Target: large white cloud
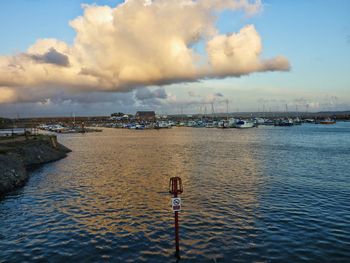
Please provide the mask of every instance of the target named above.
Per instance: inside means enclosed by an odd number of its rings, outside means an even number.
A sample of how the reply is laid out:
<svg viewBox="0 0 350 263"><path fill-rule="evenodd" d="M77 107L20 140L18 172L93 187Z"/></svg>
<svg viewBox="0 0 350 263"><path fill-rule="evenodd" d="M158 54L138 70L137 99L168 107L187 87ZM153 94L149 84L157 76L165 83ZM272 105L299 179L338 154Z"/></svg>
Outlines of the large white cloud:
<svg viewBox="0 0 350 263"><path fill-rule="evenodd" d="M217 35L207 42L207 51L209 58L209 62L210 66L206 75L215 77L232 76L238 76L250 73L256 71L264 71L289 70L289 63L287 59L281 56L276 57L268 60L261 60L260 56L262 52L262 46L260 37L253 25L249 25L240 30L237 34L225 35Z"/></svg>
<svg viewBox="0 0 350 263"><path fill-rule="evenodd" d="M253 25L247 25L238 32L230 35L220 35L215 25L216 15L225 9L242 10L250 15L260 11L261 7L260 1L238 0L156 0L152 1L140 0L129 0L113 8L106 6L84 5L84 14L69 23L77 33L73 45L54 39L40 39L24 53L11 56L0 56L0 103L41 100L59 93L58 88L66 92L99 91L128 91L138 87L196 81L200 79L236 76L262 71L289 70L289 61L281 56L266 60L261 59L262 48L261 39ZM201 41L206 42L206 54L197 53L192 46Z"/></svg>

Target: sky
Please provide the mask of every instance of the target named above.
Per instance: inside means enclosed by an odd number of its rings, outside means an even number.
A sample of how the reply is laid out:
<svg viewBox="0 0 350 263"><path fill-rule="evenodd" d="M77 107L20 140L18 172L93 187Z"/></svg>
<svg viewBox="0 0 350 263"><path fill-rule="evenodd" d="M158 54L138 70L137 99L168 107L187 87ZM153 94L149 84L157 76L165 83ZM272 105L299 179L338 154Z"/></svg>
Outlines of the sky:
<svg viewBox="0 0 350 263"><path fill-rule="evenodd" d="M350 15L350 1L298 0L288 1L266 0L259 1L239 0L131 0L127 1L107 0L100 1L80 0L2 0L0 4L0 116L11 117L90 115L108 115L114 112L134 113L139 110L154 110L160 114L187 113L198 113L225 112L227 100L231 111L309 111L350 110Z"/></svg>

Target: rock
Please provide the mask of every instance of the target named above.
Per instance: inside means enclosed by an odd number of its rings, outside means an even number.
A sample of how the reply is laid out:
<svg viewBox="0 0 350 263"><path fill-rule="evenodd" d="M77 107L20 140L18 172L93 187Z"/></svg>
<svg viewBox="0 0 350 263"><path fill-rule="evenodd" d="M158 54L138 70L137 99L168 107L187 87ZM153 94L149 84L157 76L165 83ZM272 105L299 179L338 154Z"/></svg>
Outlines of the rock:
<svg viewBox="0 0 350 263"><path fill-rule="evenodd" d="M27 168L58 160L64 158L70 150L64 146L58 143L56 137L48 136L40 136L27 140L20 140L8 141L4 143L0 142L1 148L6 150L0 151L0 196L4 195L8 192L24 185L28 178Z"/></svg>
<svg viewBox="0 0 350 263"><path fill-rule="evenodd" d="M27 173L23 162L20 156L16 154L11 153L7 155L0 155L0 195L3 195L8 192L22 185L26 182L27 178Z"/></svg>

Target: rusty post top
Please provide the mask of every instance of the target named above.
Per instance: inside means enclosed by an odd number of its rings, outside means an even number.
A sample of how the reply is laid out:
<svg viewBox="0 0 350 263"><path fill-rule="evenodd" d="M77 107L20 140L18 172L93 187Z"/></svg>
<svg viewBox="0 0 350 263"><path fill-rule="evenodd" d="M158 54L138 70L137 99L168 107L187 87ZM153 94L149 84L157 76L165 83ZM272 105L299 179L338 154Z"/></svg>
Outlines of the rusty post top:
<svg viewBox="0 0 350 263"><path fill-rule="evenodd" d="M183 192L183 188L181 178L179 177L171 177L169 183L169 193L172 194L181 194Z"/></svg>

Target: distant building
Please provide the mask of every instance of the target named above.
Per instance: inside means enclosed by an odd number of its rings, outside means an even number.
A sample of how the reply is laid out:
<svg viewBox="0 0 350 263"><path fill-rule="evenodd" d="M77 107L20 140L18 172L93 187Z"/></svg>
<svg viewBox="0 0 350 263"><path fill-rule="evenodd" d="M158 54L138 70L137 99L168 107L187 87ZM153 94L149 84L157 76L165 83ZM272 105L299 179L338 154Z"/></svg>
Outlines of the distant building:
<svg viewBox="0 0 350 263"><path fill-rule="evenodd" d="M135 119L137 120L148 121L155 121L156 116L154 111L138 111L135 115Z"/></svg>

